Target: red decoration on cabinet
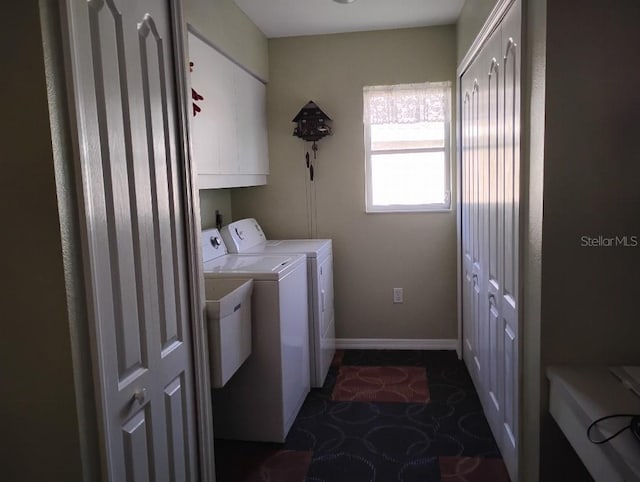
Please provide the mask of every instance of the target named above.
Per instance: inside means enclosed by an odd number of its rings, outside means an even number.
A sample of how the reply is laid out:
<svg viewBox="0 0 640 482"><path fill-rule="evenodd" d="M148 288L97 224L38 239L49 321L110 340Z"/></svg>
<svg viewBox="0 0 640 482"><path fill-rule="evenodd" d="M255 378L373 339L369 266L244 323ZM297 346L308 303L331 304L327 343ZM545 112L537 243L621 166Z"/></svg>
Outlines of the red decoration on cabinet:
<svg viewBox="0 0 640 482"><path fill-rule="evenodd" d="M204 100L204 97L198 93L195 89L191 88L192 94L192 99L194 102L192 103L193 111L193 115L194 117L203 109L197 105L195 101L199 101ZM193 72L194 64L193 62L189 62L190 72Z"/></svg>

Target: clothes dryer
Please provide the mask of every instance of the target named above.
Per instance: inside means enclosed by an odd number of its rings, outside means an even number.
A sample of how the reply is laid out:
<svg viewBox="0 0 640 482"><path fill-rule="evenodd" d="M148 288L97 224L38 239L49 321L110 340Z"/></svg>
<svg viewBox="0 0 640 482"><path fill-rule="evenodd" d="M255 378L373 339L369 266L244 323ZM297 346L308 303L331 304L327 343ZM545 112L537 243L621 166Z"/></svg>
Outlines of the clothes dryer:
<svg viewBox="0 0 640 482"><path fill-rule="evenodd" d="M307 257L308 292L309 346L311 387L322 387L335 352L335 330L332 239L310 239L268 240L258 222L252 218L246 218L229 224L221 229L221 234L229 252L248 255L283 254L303 254Z"/></svg>
<svg viewBox="0 0 640 482"><path fill-rule="evenodd" d="M202 232L203 269L205 282L218 278L253 279L252 310L252 353L224 387L214 390L213 396L215 433L217 437L241 440L276 442L283 443L290 428L310 389L309 372L307 291L307 267L304 256L299 254L251 256L228 253L218 230L212 229Z"/></svg>

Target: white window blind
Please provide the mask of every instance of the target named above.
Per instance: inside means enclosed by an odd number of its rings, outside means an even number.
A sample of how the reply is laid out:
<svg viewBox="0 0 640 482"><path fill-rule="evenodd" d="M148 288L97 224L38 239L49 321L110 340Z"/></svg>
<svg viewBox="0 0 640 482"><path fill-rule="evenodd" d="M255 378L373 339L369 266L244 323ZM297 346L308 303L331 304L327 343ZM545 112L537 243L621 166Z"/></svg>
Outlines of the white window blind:
<svg viewBox="0 0 640 482"><path fill-rule="evenodd" d="M435 211L450 209L450 168L449 145L451 82L407 84L389 86L367 86L363 88L363 117L365 137L366 187L366 211L371 212Z"/></svg>

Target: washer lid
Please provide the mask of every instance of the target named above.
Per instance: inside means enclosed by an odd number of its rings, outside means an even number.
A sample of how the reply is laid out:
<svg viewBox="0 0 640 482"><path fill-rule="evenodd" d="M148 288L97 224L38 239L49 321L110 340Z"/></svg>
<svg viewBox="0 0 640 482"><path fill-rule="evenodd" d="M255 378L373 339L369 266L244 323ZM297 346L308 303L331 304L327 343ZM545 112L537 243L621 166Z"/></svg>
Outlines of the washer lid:
<svg viewBox="0 0 640 482"><path fill-rule="evenodd" d="M294 239L290 240L273 240L267 241L238 252L241 254L283 254L302 253L311 258L320 257L320 253L324 251L331 251L332 243L332 239Z"/></svg>
<svg viewBox="0 0 640 482"><path fill-rule="evenodd" d="M267 240L262 228L254 218L246 218L231 223L221 229L221 235L224 240L227 249L229 253L247 254L276 253L286 254L297 253L303 253L310 257L317 257L322 250L331 250L332 243L331 239L301 239L279 240Z"/></svg>
<svg viewBox="0 0 640 482"><path fill-rule="evenodd" d="M204 263L203 268L205 279L208 277L237 277L268 280L276 280L280 279L293 270L302 265L306 267L304 254L286 256L268 255L261 256L251 255L241 255L229 254L208 261Z"/></svg>

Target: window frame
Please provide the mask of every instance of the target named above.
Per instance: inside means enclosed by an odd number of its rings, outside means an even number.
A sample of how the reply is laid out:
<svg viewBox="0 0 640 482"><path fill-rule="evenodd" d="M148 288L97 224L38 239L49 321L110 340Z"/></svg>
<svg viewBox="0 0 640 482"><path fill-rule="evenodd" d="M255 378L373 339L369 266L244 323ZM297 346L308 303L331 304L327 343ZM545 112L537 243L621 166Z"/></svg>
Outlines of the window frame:
<svg viewBox="0 0 640 482"><path fill-rule="evenodd" d="M452 87L451 82L439 82L437 83L424 83L426 91L434 84L441 88L445 83L448 90L448 100L447 117L444 122L444 147L376 150L371 150L371 124L363 119L365 152L365 213L441 212L452 212L452 161L450 153L451 149L451 127L452 123L451 106ZM424 152L444 152L445 176L444 182L446 199L444 203L373 205L373 190L371 156L377 154L423 153ZM407 86L413 84L397 84L386 86L363 86L363 104L365 100L365 88L370 87L377 88Z"/></svg>

